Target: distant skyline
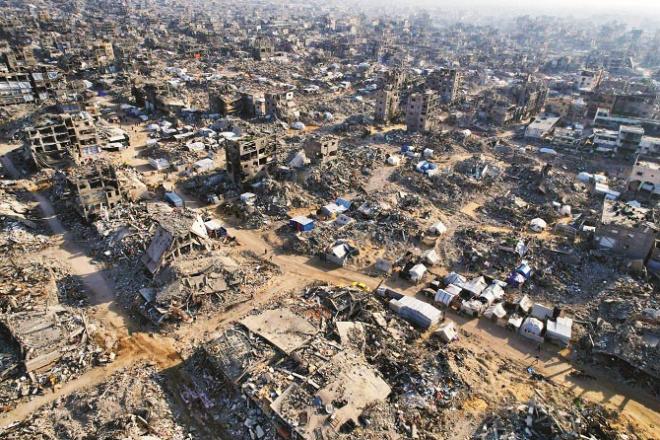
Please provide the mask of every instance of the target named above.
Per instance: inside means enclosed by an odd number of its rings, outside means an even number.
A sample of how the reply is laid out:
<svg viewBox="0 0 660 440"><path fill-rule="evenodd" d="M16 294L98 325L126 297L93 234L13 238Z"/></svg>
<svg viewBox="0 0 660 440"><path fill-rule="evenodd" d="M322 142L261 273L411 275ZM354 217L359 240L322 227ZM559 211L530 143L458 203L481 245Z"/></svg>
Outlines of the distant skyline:
<svg viewBox="0 0 660 440"><path fill-rule="evenodd" d="M590 12L594 14L613 13L619 13L626 16L639 15L649 18L660 18L660 0L532 0L462 0L458 3L454 0L410 0L401 2L395 2L399 7L418 6L430 8L438 7L457 10L478 9L487 13L498 12L506 12L506 10L513 10L517 12L546 13L553 15L561 15ZM378 0L356 0L372 6L379 4Z"/></svg>

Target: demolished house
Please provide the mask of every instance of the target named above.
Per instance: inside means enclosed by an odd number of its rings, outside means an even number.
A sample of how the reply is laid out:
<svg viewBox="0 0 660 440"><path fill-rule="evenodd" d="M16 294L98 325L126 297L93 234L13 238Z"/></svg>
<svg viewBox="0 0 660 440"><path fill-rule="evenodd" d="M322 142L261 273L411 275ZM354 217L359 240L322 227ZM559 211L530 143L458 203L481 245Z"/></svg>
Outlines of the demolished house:
<svg viewBox="0 0 660 440"><path fill-rule="evenodd" d="M249 395L264 412L273 415L275 424L292 438L309 439L331 436L347 423L358 424L361 413L370 405L386 399L391 390L375 369L367 364L360 354L348 349L338 349L331 345L325 350L331 357L311 377L305 378L295 374L288 377L304 379L302 384L290 379L276 385L282 391L274 399L265 391L276 383L266 384L266 388ZM285 308L268 310L256 315L250 315L205 348L208 357L216 371L237 387L259 379L248 372L261 363L267 365L275 360L278 352L293 359L307 357L304 346L311 343L320 347L329 343L317 336L318 330L306 320ZM240 335L246 332L262 339L271 347L255 356L250 348L253 343Z"/></svg>
<svg viewBox="0 0 660 440"><path fill-rule="evenodd" d="M47 260L18 262L9 259L0 265L0 338L3 350L0 360L0 403L4 405L28 395L42 393L44 389L65 381L84 371L106 355L95 345L91 328L84 311L66 304L73 299L63 295L67 280L57 262ZM28 379L19 380L21 375L27 375Z"/></svg>
<svg viewBox="0 0 660 440"><path fill-rule="evenodd" d="M209 248L207 229L200 215L188 210L174 211L167 217L163 216L158 221L158 226L149 246L141 260L151 274L155 274L160 271L163 266L185 254L191 253L192 251Z"/></svg>
<svg viewBox="0 0 660 440"><path fill-rule="evenodd" d="M226 255L215 255L208 257L197 256L192 259L183 259L174 261L165 269L159 273L154 287L144 287L139 290L139 294L136 298L136 305L140 313L154 324L160 326L170 322L190 322L205 302L212 301L214 310L221 311L250 299L251 295L243 291L242 284L245 280L244 272L240 267L239 263Z"/></svg>
<svg viewBox="0 0 660 440"><path fill-rule="evenodd" d="M293 439L372 438L399 430L406 432L410 423L419 423L419 429L427 435L437 435L438 425L429 420L439 409L458 397L461 381L440 363L443 356L424 349L415 356L405 356L401 351L414 350L413 344L402 344L402 338L420 338L420 333L387 309L386 301L358 289L318 286L308 288L302 298L290 298L249 314L202 347L196 365L196 393L208 396L208 404L217 405L221 415L217 418L230 426L234 435L247 437L261 432L270 433L266 438L275 438L275 431L280 436ZM250 422L245 424L246 416L240 402L247 397ZM435 388L442 389L444 393L426 392ZM373 423L376 417L383 418L383 422ZM394 417L406 424L395 423ZM401 408L397 416L395 408Z"/></svg>
<svg viewBox="0 0 660 440"><path fill-rule="evenodd" d="M337 152L339 144L339 139L335 136L320 136L318 137L309 138L304 145L305 156L314 164L321 164L327 161L333 160L337 158Z"/></svg>

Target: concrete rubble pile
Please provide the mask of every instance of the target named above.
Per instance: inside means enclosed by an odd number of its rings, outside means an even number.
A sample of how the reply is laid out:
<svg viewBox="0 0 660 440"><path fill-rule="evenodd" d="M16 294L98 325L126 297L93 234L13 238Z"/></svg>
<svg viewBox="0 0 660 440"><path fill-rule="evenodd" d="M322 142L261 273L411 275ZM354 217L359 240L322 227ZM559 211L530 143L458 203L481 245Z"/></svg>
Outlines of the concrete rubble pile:
<svg viewBox="0 0 660 440"><path fill-rule="evenodd" d="M440 172L429 177L417 171L412 165L396 171L391 175L391 180L400 184L409 190L421 195L424 194L429 200L438 205L447 208L456 208L464 204L468 197L481 190L481 185L462 173L455 172L450 170L448 173Z"/></svg>
<svg viewBox="0 0 660 440"><path fill-rule="evenodd" d="M97 386L88 386L65 397L46 404L25 421L0 429L0 436L8 440L29 439L42 440L57 438L62 439L92 438L106 440L122 438L164 440L182 440L190 438L190 432L177 419L172 398L164 389L168 378L160 373L156 365L141 361L131 366L121 369Z"/></svg>
<svg viewBox="0 0 660 440"><path fill-rule="evenodd" d="M660 359L658 355L658 341L660 337L660 306L654 297L650 286L638 286L630 278L610 285L602 301L585 316L586 323L583 335L579 342L579 354L585 361L600 364L609 364L615 367L623 377L634 377L637 381L645 383L656 395L660 394L658 383Z"/></svg>
<svg viewBox="0 0 660 440"><path fill-rule="evenodd" d="M0 385L2 405L12 406L18 401L47 392L77 377L94 366L111 362L115 354L104 350L95 343L95 326L88 319L84 310L68 304L80 304L80 299L68 296L70 283L55 262L19 262L9 259L0 268L2 317L0 321L2 332L3 347L7 347L7 353L13 354L13 360L3 372ZM3 350L3 363L10 359ZM73 293L79 294L79 287Z"/></svg>
<svg viewBox="0 0 660 440"><path fill-rule="evenodd" d="M122 203L105 212L103 216L92 224L94 230L100 239L95 242L94 250L99 259L110 261L116 261L122 259L134 259L140 256L146 249L149 243L150 233L155 227L157 223L157 217L161 212L159 207L141 203Z"/></svg>
<svg viewBox="0 0 660 440"><path fill-rule="evenodd" d="M195 397L207 407L215 407L213 421L226 427L226 434L239 437L274 438L275 431L295 433L302 438L379 438L384 435L408 436L417 434L426 438L441 428L434 421L435 416L459 403L465 387L435 346L413 344L420 338L421 332L394 315L380 300L358 289L320 285L306 289L302 297L288 297L250 313L203 347L191 360L187 368L195 378Z"/></svg>
<svg viewBox="0 0 660 440"><path fill-rule="evenodd" d="M567 410L546 405L532 398L528 403L515 407L511 407L488 417L471 438L475 440L493 440L497 439L510 440L525 438L569 439L588 438L608 439L612 440L619 439L621 434L611 423L616 420L615 415L596 405L585 405Z"/></svg>
<svg viewBox="0 0 660 440"><path fill-rule="evenodd" d="M190 258L177 260L160 272L154 282L154 287L146 287L139 289L139 294L135 298L135 306L143 316L155 324L164 327L168 324L180 322L189 322L199 314L207 311L222 312L236 305L250 300L256 290L279 270L271 262L261 261L253 255L248 255L239 262L228 256L216 254L210 255L195 255Z"/></svg>
<svg viewBox="0 0 660 440"><path fill-rule="evenodd" d="M304 180L304 185L309 191L322 197L330 198L339 196L349 191L359 189L364 183L368 175L377 167L382 166L386 158L384 152L377 149L373 149L366 146L347 146L339 149L339 156L337 160L328 162L309 169Z"/></svg>
<svg viewBox="0 0 660 440"><path fill-rule="evenodd" d="M26 252L36 252L47 247L51 242L48 231L41 223L37 222L39 215L36 203L26 200L18 194L14 193L12 189L0 187L0 249L5 255Z"/></svg>

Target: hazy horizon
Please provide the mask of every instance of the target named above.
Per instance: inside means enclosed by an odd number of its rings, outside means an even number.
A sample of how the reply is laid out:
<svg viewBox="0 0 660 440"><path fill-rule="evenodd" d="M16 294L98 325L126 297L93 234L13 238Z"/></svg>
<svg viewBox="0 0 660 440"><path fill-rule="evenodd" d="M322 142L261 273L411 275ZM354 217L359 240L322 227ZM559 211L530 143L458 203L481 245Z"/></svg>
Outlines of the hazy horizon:
<svg viewBox="0 0 660 440"><path fill-rule="evenodd" d="M616 14L627 17L638 16L649 19L660 19L660 0L626 0L622 1L608 0L556 0L545 2L526 0L463 0L459 3L452 0L415 0L403 2L388 0L384 1L368 0L355 0L350 2L372 7L390 4L398 8L407 8L422 7L430 9L444 8L456 11L468 11L472 10L486 14L499 13L539 13L553 15L560 15L591 14L595 15Z"/></svg>

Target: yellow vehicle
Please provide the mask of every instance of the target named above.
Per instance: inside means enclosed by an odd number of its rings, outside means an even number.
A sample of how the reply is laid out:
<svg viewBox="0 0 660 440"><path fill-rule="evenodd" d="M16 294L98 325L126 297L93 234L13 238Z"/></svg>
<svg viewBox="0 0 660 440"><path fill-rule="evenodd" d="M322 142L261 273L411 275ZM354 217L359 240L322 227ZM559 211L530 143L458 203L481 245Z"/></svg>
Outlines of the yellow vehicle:
<svg viewBox="0 0 660 440"><path fill-rule="evenodd" d="M367 285L363 282L359 282L355 281L351 284L354 287L356 287L364 291L369 291L369 289Z"/></svg>

